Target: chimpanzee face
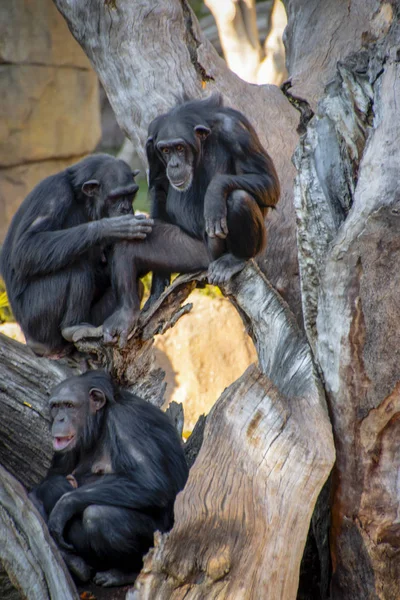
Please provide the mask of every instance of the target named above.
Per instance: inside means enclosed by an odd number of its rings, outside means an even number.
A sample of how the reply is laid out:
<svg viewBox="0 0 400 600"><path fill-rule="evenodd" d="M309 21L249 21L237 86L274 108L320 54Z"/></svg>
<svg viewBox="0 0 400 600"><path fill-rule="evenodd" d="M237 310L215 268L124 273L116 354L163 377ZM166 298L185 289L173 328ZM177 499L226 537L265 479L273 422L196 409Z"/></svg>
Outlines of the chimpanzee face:
<svg viewBox="0 0 400 600"><path fill-rule="evenodd" d="M96 388L92 388L87 392L82 385L62 384L55 389L50 401L51 429L53 444L53 448L55 452L68 452L72 450L77 446L78 442L87 444L88 440L88 434L93 428L93 424L96 420L97 416L106 403L106 399L104 393Z"/></svg>
<svg viewBox="0 0 400 600"><path fill-rule="evenodd" d="M98 179L92 179L83 183L82 190L86 197L91 200L89 210L93 215L95 219L110 217L120 216L133 213L133 209L132 204L139 187L133 179L140 171L131 171L127 164L122 161L114 161L108 165L104 165L102 173L98 174Z"/></svg>
<svg viewBox="0 0 400 600"><path fill-rule="evenodd" d="M186 192L192 184L195 168L202 149L202 142L210 135L211 131L206 125L196 125L192 127L178 120L161 117L154 120L149 129L150 136L147 141L146 148L151 172L154 161L161 161L165 168L166 175L171 186L179 192ZM156 156L153 155L156 150Z"/></svg>
<svg viewBox="0 0 400 600"><path fill-rule="evenodd" d="M166 173L169 181L173 188L180 192L184 192L190 188L193 178L194 158L194 154L190 146L182 139L174 139L176 140L163 141L157 142L157 148L162 157L162 159L166 166Z"/></svg>

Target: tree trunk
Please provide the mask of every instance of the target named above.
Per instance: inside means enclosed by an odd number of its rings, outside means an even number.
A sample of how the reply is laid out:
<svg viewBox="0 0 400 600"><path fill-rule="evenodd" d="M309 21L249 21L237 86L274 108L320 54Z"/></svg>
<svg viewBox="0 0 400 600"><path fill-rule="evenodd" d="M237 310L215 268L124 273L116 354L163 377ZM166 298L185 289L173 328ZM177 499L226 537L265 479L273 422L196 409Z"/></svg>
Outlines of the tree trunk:
<svg viewBox="0 0 400 600"><path fill-rule="evenodd" d="M256 576L260 566L268 564L269 572L275 571L288 598L296 595L300 562L315 500L332 467L334 456L332 433L321 386L315 373L309 349L289 310L256 267L250 264L225 290L237 306L254 339L260 359L260 364L268 379L254 366L233 388L233 394L225 393L209 417L204 451L197 460L186 492L177 506L177 527L175 537L179 543L162 558L169 564L171 553L175 553L171 573L185 586L194 567L187 562L209 547L209 530L215 519L227 522L220 541L229 557L242 555L248 577L258 579L248 589L258 595L265 586L264 578ZM184 276L175 281L150 311L142 314L138 326L126 349L103 347L99 339L77 340L76 345L96 357L94 365L109 369L116 380L159 403L159 372L156 378L152 369L152 339L155 333L164 331L189 309L190 305L180 306L195 285L196 276ZM6 404L14 410L22 404L28 412L12 423L17 434L20 421L30 423L33 416L36 420L34 438L47 422L45 410L46 398L37 394L32 382L31 402L27 404L14 393L20 386L16 373L2 397L1 410ZM29 351L16 342L8 341L8 348L4 355L6 368L11 371L12 365L18 364L21 375L27 377L37 363L46 369L45 361L29 357ZM216 597L227 597L220 589L222 575L218 560L219 546L205 556L199 575L204 571L209 574L205 589L218 582L211 592ZM9 548L4 563L14 579L19 582L20 547L16 544ZM285 544L290 535L293 551L289 562L275 542L266 545L265 534L272 535L278 524L283 533L279 538L279 544ZM36 442L29 466L35 474L50 457L50 449L45 446L42 454L38 456ZM160 558L154 567L154 582L146 583L151 589L144 598L167 597L164 589L158 593ZM228 583L235 589L242 586L243 570L231 567L231 559L227 559L229 568ZM237 547L236 538L244 518L252 523L242 535L243 548ZM7 523L8 537L15 537L19 527L27 535L24 528L14 520ZM22 469L6 452L0 458L5 464ZM260 555L251 572L248 562L257 547ZM205 504L210 517L201 522L197 515ZM4 501L0 494L0 505L7 510L9 493ZM221 495L225 497L225 513L220 514ZM57 368L52 376L55 381L64 373ZM220 488L220 479L230 482L229 487ZM238 468L243 469L243 480L236 478ZM306 502L298 503L299 493L305 494ZM217 471L213 463L219 464L220 478L214 476ZM18 448L20 459L24 457L24 446ZM203 490L209 488L209 499L203 498ZM216 457L216 444L222 456ZM185 550L185 561L179 554ZM198 500L192 509L193 497ZM31 574L32 565L26 569Z"/></svg>
<svg viewBox="0 0 400 600"><path fill-rule="evenodd" d="M205 3L212 13L216 22L221 45L227 64L232 71L245 81L252 83L258 83L258 73L262 58L262 49L260 44L257 24L255 0L205 0Z"/></svg>
<svg viewBox="0 0 400 600"><path fill-rule="evenodd" d="M177 500L175 509L176 521L172 533L157 537L156 547L147 556L144 568L130 597L145 600L191 598L242 598L296 598L300 563L315 501L333 465L334 451L331 428L322 388L315 371L307 342L299 331L289 310L265 279L249 266L227 286L225 293L232 298L249 330L258 351L259 366L251 366L242 377L224 392L207 419L202 448L189 476L189 481Z"/></svg>
<svg viewBox="0 0 400 600"><path fill-rule="evenodd" d="M285 38L290 80L284 94L272 86L249 86L230 72L203 36L186 1L126 0L108 1L54 0L100 76L121 125L142 154L149 120L171 107L182 94L196 97L217 89L229 104L248 114L276 165L283 189L281 202L268 224L269 242L261 267L301 321L297 252L295 236L297 218L303 308L308 339L324 376L337 451L337 464L334 472L331 541L333 572L331 599L394 599L398 598L399 498L397 480L400 459L395 442L399 419L396 307L398 238L396 225L398 217L399 114L396 108L399 84L399 4L368 0L322 3L317 0L285 0L288 22ZM204 445L177 504L176 526L169 536L159 537L140 578L140 597L159 597L173 585L172 598L220 597L295 598L301 552L315 500L332 463L333 455L327 415L309 351L287 311L260 275L249 266L225 291L232 294L257 344L261 373L254 368L224 394L207 421ZM130 354L130 360L143 353L127 374L127 365L117 351L98 350L98 364L106 364L128 386L147 373L146 354L155 331L153 327ZM292 202L294 169L289 159L299 140L296 156L295 213ZM141 387L153 397L157 375ZM297 116L289 101L302 113L297 137Z"/></svg>
<svg viewBox="0 0 400 600"><path fill-rule="evenodd" d="M331 244L325 247L324 266L319 273L319 294L316 300L316 352L323 371L330 402L338 452L338 459L334 478L335 492L332 519L333 597L345 600L349 598L398 598L400 575L399 550L400 546L399 501L397 477L400 467L398 437L400 433L399 368L397 357L398 340L397 313L399 307L398 292L400 281L396 265L400 250L398 227L400 208L398 192L399 139L400 127L397 100L400 89L400 71L397 59L377 46L375 56L362 54L364 70L345 64L340 71L341 94L332 101L347 103L349 96L357 109L353 114L353 122L345 124L361 132L358 156L351 155L353 149L349 144L342 160L350 173L352 166L358 168L354 188L348 196L351 206L347 219L333 235ZM343 144L341 124L333 120L335 129L330 133ZM317 210L314 214L316 226L320 221ZM382 50L385 61L375 58ZM311 235L309 245L314 246L315 239ZM382 71L376 72L378 60ZM373 119L374 129L367 128ZM321 122L327 117L322 111Z"/></svg>
<svg viewBox="0 0 400 600"><path fill-rule="evenodd" d="M50 464L52 452L49 434L49 420L46 403L46 398L54 386L71 374L68 368L48 359L39 359L25 346L1 334L0 336L0 463L24 485L29 487L43 478Z"/></svg>
<svg viewBox="0 0 400 600"><path fill-rule="evenodd" d="M78 598L72 579L64 562L42 519L27 497L26 493L21 484L14 479L4 468L0 466L0 559L11 579L23 597L32 600L74 600Z"/></svg>
<svg viewBox="0 0 400 600"><path fill-rule="evenodd" d="M398 223L399 213L398 180L400 120L397 107L400 84L398 56L399 31L399 7L369 2L350 10L350 16L339 12L332 16L339 27L337 73L330 73L331 81L316 109L317 83L313 77L306 84L293 86L297 93L304 94L316 111L296 153L297 178L295 190L304 317L308 336L323 372L335 435L337 461L334 473L331 542L333 571L331 597L335 600L360 598L394 600L399 597L400 565L399 561L400 529L398 518L400 507L397 478L400 466L398 446L400 404L398 397L400 374L397 357L397 315L399 278L396 264L399 251ZM349 28L351 26L353 44L364 40L364 48L347 56L350 41ZM316 68L316 63L302 61L302 69ZM332 54L327 61L332 64Z"/></svg>

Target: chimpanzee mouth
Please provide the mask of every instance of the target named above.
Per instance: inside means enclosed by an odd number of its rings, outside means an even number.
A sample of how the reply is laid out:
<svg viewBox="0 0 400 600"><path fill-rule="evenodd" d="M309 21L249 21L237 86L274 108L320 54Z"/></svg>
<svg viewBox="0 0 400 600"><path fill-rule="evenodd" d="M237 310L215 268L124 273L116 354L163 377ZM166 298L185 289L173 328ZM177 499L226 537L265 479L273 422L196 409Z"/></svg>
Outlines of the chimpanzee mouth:
<svg viewBox="0 0 400 600"><path fill-rule="evenodd" d="M170 182L175 189L180 192L183 192L190 188L191 183L191 180L174 181L170 180Z"/></svg>
<svg viewBox="0 0 400 600"><path fill-rule="evenodd" d="M53 449L56 451L61 451L66 449L72 442L75 438L75 435L71 435L69 436L57 437L53 437Z"/></svg>

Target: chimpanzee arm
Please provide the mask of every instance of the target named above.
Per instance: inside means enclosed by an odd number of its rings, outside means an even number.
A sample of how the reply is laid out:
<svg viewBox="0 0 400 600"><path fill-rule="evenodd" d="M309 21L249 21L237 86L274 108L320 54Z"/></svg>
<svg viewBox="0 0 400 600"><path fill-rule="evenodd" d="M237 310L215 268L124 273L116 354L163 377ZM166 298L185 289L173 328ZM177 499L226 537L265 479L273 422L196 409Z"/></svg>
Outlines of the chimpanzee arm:
<svg viewBox="0 0 400 600"><path fill-rule="evenodd" d="M218 174L212 179L207 189L204 204L204 215L207 234L212 237L217 236L221 233L225 235L228 233L227 226L227 198L229 194L235 190L242 190L251 195L262 209L274 208L279 198L279 184L274 167L271 162L272 167L272 171L261 173L243 173L238 175Z"/></svg>
<svg viewBox="0 0 400 600"><path fill-rule="evenodd" d="M64 475L52 475L49 476L32 490L29 494L30 499L39 511L42 517L47 521L49 515L60 498L66 493L72 490L71 485Z"/></svg>
<svg viewBox="0 0 400 600"><path fill-rule="evenodd" d="M70 545L64 539L63 532L67 523L75 514L83 512L85 508L93 504L121 507L140 510L150 507L162 507L167 505L175 495L168 488L168 481L157 477L157 482L143 473L140 477L137 473L137 479L134 480L125 476L113 475L106 475L99 482L90 483L63 495L57 503L50 515L48 525L50 532L61 548L71 549Z"/></svg>
<svg viewBox="0 0 400 600"><path fill-rule="evenodd" d="M226 223L227 211L226 201L229 194L235 190L242 190L251 195L258 204L264 214L269 206L273 208L278 201L280 193L279 180L272 160L261 144L256 132L244 115L230 108L224 108L218 116L219 124L216 134L220 145L217 150L230 159L230 172L216 174L212 179L207 189L204 204L204 213L207 234L211 236L225 237L228 232Z"/></svg>
<svg viewBox="0 0 400 600"><path fill-rule="evenodd" d="M12 266L16 272L28 277L47 274L68 266L76 259L96 244L107 243L123 239L144 239L151 230L151 221L140 216L126 215L118 217L108 218L81 224L67 229L53 230L54 224L51 214L38 217L26 231L22 234L14 245L11 258Z"/></svg>
<svg viewBox="0 0 400 600"><path fill-rule="evenodd" d="M168 188L167 178L165 178L163 185L155 185L150 189L151 205L151 216L153 219L162 221L167 223L170 222L166 208L166 203ZM152 305L154 301L158 299L166 288L170 283L170 273L166 273L159 271L155 271L152 275L152 279L150 295L143 309L146 310Z"/></svg>

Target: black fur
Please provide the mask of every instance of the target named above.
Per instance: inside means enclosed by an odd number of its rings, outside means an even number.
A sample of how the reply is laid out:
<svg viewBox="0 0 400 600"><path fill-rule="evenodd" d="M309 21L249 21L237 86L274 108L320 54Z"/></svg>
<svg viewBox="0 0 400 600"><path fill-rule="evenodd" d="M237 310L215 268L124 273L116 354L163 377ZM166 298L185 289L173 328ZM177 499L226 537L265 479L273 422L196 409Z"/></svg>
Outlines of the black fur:
<svg viewBox="0 0 400 600"><path fill-rule="evenodd" d="M156 118L150 125L146 148L149 167L149 189L152 205L152 217L156 220L152 232L142 244L136 245L121 244L115 253L120 254L114 265L114 274L118 274L123 257L131 266L130 278L118 275L115 286L118 296L129 300L119 321L112 317L104 324L105 334L110 338L119 333L125 338L134 325L139 313L140 306L137 282L139 276L151 270L153 275L150 304L163 292L172 272L186 273L207 268L209 283L222 284L243 268L247 260L257 255L264 249L266 241L265 217L268 210L276 205L280 193L279 182L272 160L262 146L254 129L244 115L234 109L223 107L220 96L213 96L206 100L194 100L178 105L169 112Z"/></svg>
<svg viewBox="0 0 400 600"><path fill-rule="evenodd" d="M114 310L115 304L111 293L104 299L104 295L110 286L110 278L106 265L107 247L118 238L124 239L122 234L129 218L133 218L132 200L138 188L134 182L133 175L127 164L108 155L100 154L88 157L63 171L40 182L26 198L14 216L4 243L1 256L0 269L5 281L9 300L16 319L20 324L29 344L36 353L42 355L57 354L65 349L66 343L61 334L63 328L83 322L91 322L97 326ZM98 191L90 197L82 191L83 184L93 179L99 183ZM114 212L116 203L112 196L116 193L126 195L118 199L122 208L119 213ZM132 217L125 216L112 219L105 218L120 215L128 215L129 211ZM127 233L126 239L134 237ZM122 221L125 227L121 230Z"/></svg>
<svg viewBox="0 0 400 600"><path fill-rule="evenodd" d="M78 556L94 571L119 569L125 582L126 574L140 569L143 555L153 543L154 530L167 531L173 526L173 508L176 495L186 484L188 470L178 435L168 417L159 409L130 393L115 388L109 375L99 370L68 379L53 390L52 398L86 398L81 409L85 414L83 430L79 432L78 442L70 451L56 452L45 480L32 491L31 497L49 523L49 528L64 553L67 562L71 567L71 558ZM101 391L105 398L105 404L94 417L88 409L90 392L94 388ZM111 472L104 474L94 472L96 463L104 458ZM72 473L79 486L74 490L65 478Z"/></svg>
<svg viewBox="0 0 400 600"><path fill-rule="evenodd" d="M152 202L152 215L165 221L176 224L189 234L199 239L205 239L204 201L209 184L216 174L226 175L221 191L225 198L234 190L243 190L252 195L265 216L266 209L275 207L280 195L279 181L271 159L261 144L255 130L245 116L237 110L223 106L221 97L216 94L205 100L192 100L177 106L167 113L156 118L149 126L149 136L146 148L149 165L149 186ZM195 174L191 188L186 192L178 192L169 185L162 157L156 147L159 138L182 138L194 150L196 158ZM198 125L204 125L212 131L202 144L196 137L194 128Z"/></svg>

